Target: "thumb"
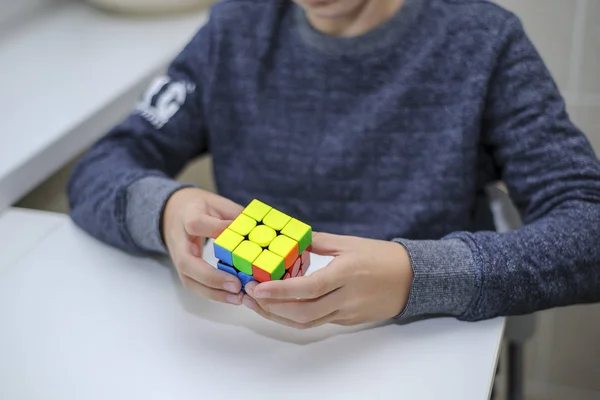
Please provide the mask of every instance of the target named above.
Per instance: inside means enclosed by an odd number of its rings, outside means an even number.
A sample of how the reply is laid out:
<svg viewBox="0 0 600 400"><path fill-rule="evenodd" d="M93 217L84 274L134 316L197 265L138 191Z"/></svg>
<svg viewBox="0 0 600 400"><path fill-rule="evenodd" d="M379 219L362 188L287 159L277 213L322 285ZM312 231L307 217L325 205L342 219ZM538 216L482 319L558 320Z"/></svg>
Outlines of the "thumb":
<svg viewBox="0 0 600 400"><path fill-rule="evenodd" d="M348 237L343 236L319 232L313 232L311 248L311 252L318 255L327 256L336 256L340 254L346 246L344 245Z"/></svg>
<svg viewBox="0 0 600 400"><path fill-rule="evenodd" d="M189 235L216 239L233 221L216 218L207 214L202 214L193 218L186 222L185 229Z"/></svg>

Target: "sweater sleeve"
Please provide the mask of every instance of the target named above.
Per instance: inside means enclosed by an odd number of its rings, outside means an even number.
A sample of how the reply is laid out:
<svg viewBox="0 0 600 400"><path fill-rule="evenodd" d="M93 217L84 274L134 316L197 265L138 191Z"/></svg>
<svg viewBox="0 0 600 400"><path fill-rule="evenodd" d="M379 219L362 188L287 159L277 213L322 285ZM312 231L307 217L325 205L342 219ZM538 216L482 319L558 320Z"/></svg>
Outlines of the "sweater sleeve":
<svg viewBox="0 0 600 400"><path fill-rule="evenodd" d="M131 114L96 143L78 162L73 169L68 185L71 218L82 229L101 241L132 253L167 252L159 232L163 207L170 195L185 185L174 180L174 176L192 159L208 150L208 142L202 107L202 96L206 89L211 53L210 24L209 20L171 63L165 74L154 81Z"/></svg>
<svg viewBox="0 0 600 400"><path fill-rule="evenodd" d="M517 18L511 15L503 27L496 66L490 80L486 111L483 119L482 142L491 152L523 221L522 229L503 233L489 232L455 232L439 241L426 242L397 240L409 250L415 275L409 305L399 317L429 314L449 314L463 320L473 321L502 316L525 314L549 308L600 301L600 164L586 137L570 120L563 100L550 74Z"/></svg>

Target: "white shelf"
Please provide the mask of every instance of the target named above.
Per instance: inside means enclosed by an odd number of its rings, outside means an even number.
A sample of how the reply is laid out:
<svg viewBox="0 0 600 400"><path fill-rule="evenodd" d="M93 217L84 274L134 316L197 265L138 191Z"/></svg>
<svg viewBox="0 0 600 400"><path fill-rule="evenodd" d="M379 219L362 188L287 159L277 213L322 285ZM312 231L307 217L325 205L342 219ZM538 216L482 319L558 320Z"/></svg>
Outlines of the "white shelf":
<svg viewBox="0 0 600 400"><path fill-rule="evenodd" d="M90 145L130 111L135 101L150 79L168 65L169 61L180 51L207 19L207 12L188 13L184 16L164 18L136 18L116 16L103 13L80 3L67 3L53 8L11 32L0 40L0 211L12 204Z"/></svg>

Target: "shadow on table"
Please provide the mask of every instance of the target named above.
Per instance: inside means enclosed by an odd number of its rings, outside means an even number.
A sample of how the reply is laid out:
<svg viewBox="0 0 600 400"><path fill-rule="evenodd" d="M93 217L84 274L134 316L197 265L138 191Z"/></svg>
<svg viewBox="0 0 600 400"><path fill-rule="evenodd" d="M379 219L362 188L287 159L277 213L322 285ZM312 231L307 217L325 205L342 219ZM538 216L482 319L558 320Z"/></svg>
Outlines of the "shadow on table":
<svg viewBox="0 0 600 400"><path fill-rule="evenodd" d="M331 324L308 330L299 330L281 325L261 317L243 306L235 306L214 302L200 298L195 294L190 292L184 288L170 259L164 258L159 260L160 264L170 270L176 292L180 303L186 312L198 318L222 325L235 326L244 328L270 339L297 345L307 345L325 341L333 337L364 332L386 327L395 327L399 329L404 326L410 326L418 322L438 318L443 316L434 316L423 318L414 318L401 321L387 321L348 327L340 326ZM437 330L430 330L424 333L421 329L417 332L413 329L402 329L402 333L397 333L403 336L420 335L435 335L441 333Z"/></svg>

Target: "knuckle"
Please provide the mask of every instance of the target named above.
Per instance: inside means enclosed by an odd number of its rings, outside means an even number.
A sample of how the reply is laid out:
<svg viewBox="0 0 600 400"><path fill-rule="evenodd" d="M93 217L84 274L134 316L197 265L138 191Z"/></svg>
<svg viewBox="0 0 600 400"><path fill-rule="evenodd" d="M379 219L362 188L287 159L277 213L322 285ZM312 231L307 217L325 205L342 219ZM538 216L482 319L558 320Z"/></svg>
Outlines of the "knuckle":
<svg viewBox="0 0 600 400"><path fill-rule="evenodd" d="M261 309L266 313L270 315L273 314L273 305L268 302L261 301L257 301L257 303L260 309Z"/></svg>
<svg viewBox="0 0 600 400"><path fill-rule="evenodd" d="M191 233L195 231L196 229L197 224L195 219L186 219L184 222L184 228L187 233Z"/></svg>
<svg viewBox="0 0 600 400"><path fill-rule="evenodd" d="M177 258L174 262L178 271L179 271L181 275L188 276L189 278L190 272L190 268L189 263L185 259Z"/></svg>
<svg viewBox="0 0 600 400"><path fill-rule="evenodd" d="M358 319L359 317L359 313L357 309L353 307L352 307L343 314L345 314L343 319L353 321Z"/></svg>
<svg viewBox="0 0 600 400"><path fill-rule="evenodd" d="M367 280L372 278L373 272L371 269L367 268L362 268L358 265L354 265L351 272L353 279L358 280Z"/></svg>
<svg viewBox="0 0 600 400"><path fill-rule="evenodd" d="M202 271L199 276L203 284L210 287L218 287L221 282L221 280L219 274L215 271L209 271L206 273Z"/></svg>
<svg viewBox="0 0 600 400"><path fill-rule="evenodd" d="M302 316L298 318L297 317L296 322L297 322L301 324L306 325L310 324L312 321L311 319L305 316Z"/></svg>
<svg viewBox="0 0 600 400"><path fill-rule="evenodd" d="M194 201L190 203L190 211L193 213L202 213L206 212L206 203L200 198L199 198Z"/></svg>
<svg viewBox="0 0 600 400"><path fill-rule="evenodd" d="M298 330L307 330L313 327L309 324L299 323L301 324L295 324L294 327Z"/></svg>
<svg viewBox="0 0 600 400"><path fill-rule="evenodd" d="M326 286L325 282L321 279L315 279L313 284L312 287L309 292L311 297L316 298L321 296L325 294Z"/></svg>
<svg viewBox="0 0 600 400"><path fill-rule="evenodd" d="M186 276L181 276L181 279L183 287L187 290L192 290L193 286L193 280Z"/></svg>
<svg viewBox="0 0 600 400"><path fill-rule="evenodd" d="M314 319L310 310L306 309L301 309L295 314L297 314L296 321L302 324L307 324L314 320Z"/></svg>
<svg viewBox="0 0 600 400"><path fill-rule="evenodd" d="M346 312L343 318L339 321L339 325L346 326L353 326L359 323L360 319L361 319L360 314L356 311L351 311L347 313Z"/></svg>

